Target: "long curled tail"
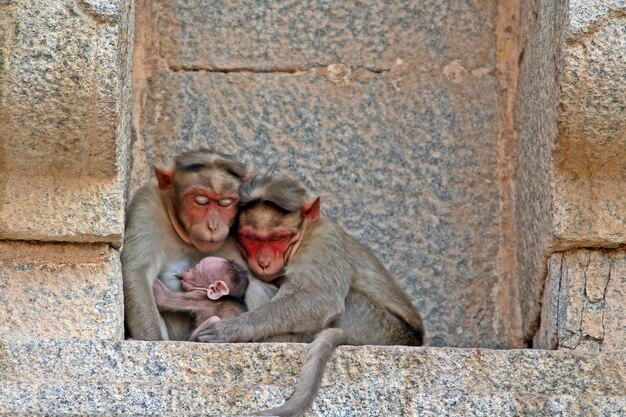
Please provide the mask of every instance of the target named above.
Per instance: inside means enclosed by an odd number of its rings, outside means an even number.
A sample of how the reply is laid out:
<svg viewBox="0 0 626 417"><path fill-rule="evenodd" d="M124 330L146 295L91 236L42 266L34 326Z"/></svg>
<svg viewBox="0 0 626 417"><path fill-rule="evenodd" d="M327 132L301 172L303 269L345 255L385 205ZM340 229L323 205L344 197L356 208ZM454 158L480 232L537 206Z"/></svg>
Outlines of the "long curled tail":
<svg viewBox="0 0 626 417"><path fill-rule="evenodd" d="M294 417L302 416L311 405L319 389L325 368L333 352L338 345L346 344L351 345L358 345L362 344L353 336L341 329L337 328L330 328L322 331L318 334L312 343L305 359L300 379L295 389L294 393L282 406L275 408L258 412L254 415L263 416Z"/></svg>

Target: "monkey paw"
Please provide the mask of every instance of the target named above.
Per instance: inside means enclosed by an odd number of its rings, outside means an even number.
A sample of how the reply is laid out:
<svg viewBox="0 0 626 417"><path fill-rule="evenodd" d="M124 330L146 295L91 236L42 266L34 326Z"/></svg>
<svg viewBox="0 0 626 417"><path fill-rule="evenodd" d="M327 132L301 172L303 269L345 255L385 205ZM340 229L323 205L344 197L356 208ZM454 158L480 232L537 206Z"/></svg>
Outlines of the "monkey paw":
<svg viewBox="0 0 626 417"><path fill-rule="evenodd" d="M195 336L194 342L195 341L206 343L222 343L237 342L236 329L228 321L230 320L220 320L210 324L204 328L194 332Z"/></svg>

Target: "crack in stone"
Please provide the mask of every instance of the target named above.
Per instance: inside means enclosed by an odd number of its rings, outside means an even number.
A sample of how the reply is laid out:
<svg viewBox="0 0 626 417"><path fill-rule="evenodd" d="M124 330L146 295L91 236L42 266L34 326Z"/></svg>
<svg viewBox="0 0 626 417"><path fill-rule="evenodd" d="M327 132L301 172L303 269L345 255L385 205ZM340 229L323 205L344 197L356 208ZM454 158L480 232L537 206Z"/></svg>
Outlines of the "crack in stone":
<svg viewBox="0 0 626 417"><path fill-rule="evenodd" d="M559 349L560 341L560 331L559 333L560 325L560 311L561 289L561 285L563 277L563 267L564 253L560 253L559 262L559 275L557 292L556 301L556 309L555 313L556 315L555 320L556 318L555 329L555 345L554 349Z"/></svg>
<svg viewBox="0 0 626 417"><path fill-rule="evenodd" d="M295 67L274 67L266 69L251 67L233 67L229 68L211 67L204 67L192 65L173 65L168 62L168 69L172 72L199 72L228 74L231 73L243 73L266 74L282 74L297 75L323 72L327 71L329 66L334 64L315 66L309 68ZM389 68L349 67L351 72L358 71L365 71L377 74L383 74L392 70Z"/></svg>
<svg viewBox="0 0 626 417"><path fill-rule="evenodd" d="M600 344L599 342L599 352L602 352L604 338L606 330L605 323L606 302L606 298L609 285L612 275L612 271L614 264L612 258L609 266L608 277L604 288L603 295L604 306L602 309L601 326L602 324L602 339Z"/></svg>
<svg viewBox="0 0 626 417"><path fill-rule="evenodd" d="M105 24L115 24L119 22L120 18L120 10L118 4L112 4L96 2L92 0L77 0L77 5L84 13L93 18L97 22Z"/></svg>

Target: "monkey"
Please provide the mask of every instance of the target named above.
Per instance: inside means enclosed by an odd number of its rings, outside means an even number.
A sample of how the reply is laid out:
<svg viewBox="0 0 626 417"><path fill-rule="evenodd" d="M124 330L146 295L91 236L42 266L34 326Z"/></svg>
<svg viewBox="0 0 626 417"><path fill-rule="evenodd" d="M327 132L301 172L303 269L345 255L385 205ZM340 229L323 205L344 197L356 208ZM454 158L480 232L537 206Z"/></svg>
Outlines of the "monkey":
<svg viewBox="0 0 626 417"><path fill-rule="evenodd" d="M155 280L153 288L155 300L160 311L174 311L191 313L194 318L194 324L195 329L190 338L195 338L195 332L218 320L235 317L247 311L243 300L248 284L248 275L246 270L232 261L217 257L205 257L194 268L190 268L179 275L183 292L172 292L158 280Z"/></svg>
<svg viewBox="0 0 626 417"><path fill-rule="evenodd" d="M213 323L196 333L197 341L206 342L284 341L313 342L310 347L299 382L292 397L281 407L260 412L260 415L287 416L300 416L310 406L319 387L325 366L337 345L342 344L404 345L419 346L424 343L424 328L418 311L371 250L331 220L320 215L320 198L307 199L307 190L292 176L267 174L250 180L241 188L237 238L240 250L252 274L267 282L276 282L279 287L278 293L265 305L237 317Z"/></svg>
<svg viewBox="0 0 626 417"><path fill-rule="evenodd" d="M176 276L209 254L222 257L245 265L230 229L236 218L240 186L250 175L243 164L229 155L205 149L182 152L174 158L174 168L154 167L156 182L151 182L141 187L134 193L127 211L123 244L121 255L126 327L128 337L142 340L187 340L192 330L192 321L189 314L177 312L159 313L153 294L152 285L157 278L172 291L180 291L180 281ZM251 276L245 300L250 310L268 301L276 291L275 287L267 285Z"/></svg>

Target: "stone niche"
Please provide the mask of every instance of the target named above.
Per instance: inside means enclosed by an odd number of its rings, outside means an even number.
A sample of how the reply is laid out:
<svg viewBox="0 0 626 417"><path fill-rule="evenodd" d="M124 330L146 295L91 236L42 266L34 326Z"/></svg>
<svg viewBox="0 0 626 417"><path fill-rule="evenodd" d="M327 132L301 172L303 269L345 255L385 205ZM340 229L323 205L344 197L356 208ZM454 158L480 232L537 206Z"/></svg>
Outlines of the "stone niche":
<svg viewBox="0 0 626 417"><path fill-rule="evenodd" d="M236 153L257 173L274 166L293 171L312 191L322 196L323 211L372 248L391 272L399 278L424 317L430 345L520 347L529 345L538 320L552 227L551 152L556 133L557 61L566 9L565 1L442 1L402 2L365 1L358 8L337 1L295 2L231 2L207 0L137 0L132 124L137 137L133 147L132 190L150 177L152 163L169 163L176 152L203 146Z"/></svg>

